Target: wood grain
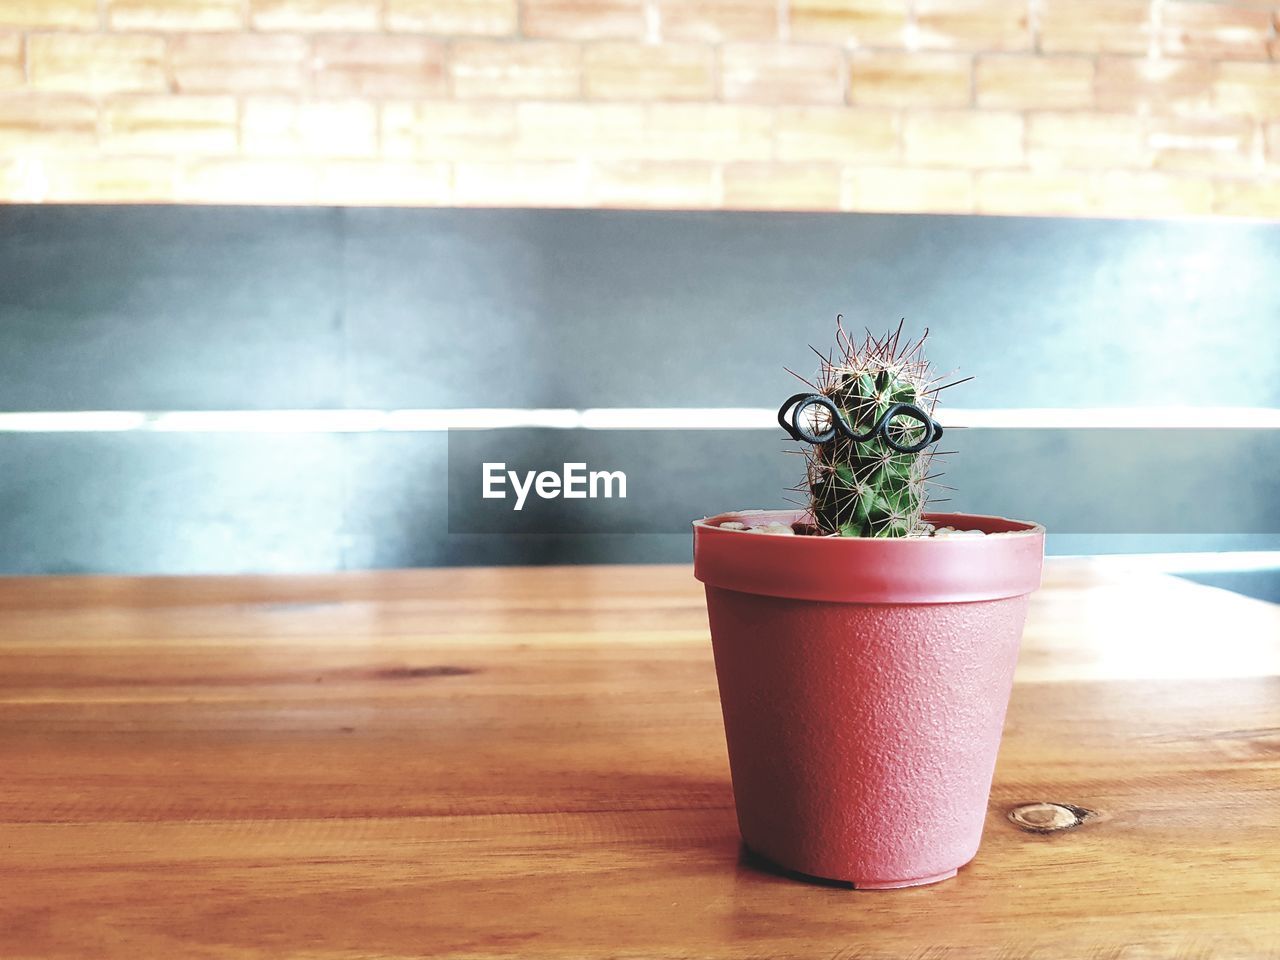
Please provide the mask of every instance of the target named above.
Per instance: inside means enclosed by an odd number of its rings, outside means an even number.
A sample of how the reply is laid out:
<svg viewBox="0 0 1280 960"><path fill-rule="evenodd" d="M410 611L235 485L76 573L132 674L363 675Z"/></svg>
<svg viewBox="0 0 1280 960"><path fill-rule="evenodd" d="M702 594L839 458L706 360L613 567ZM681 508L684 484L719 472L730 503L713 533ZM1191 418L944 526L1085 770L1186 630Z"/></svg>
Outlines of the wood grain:
<svg viewBox="0 0 1280 960"><path fill-rule="evenodd" d="M863 894L774 875L739 849L701 591L686 567L600 567L411 571L314 577L0 579L0 957L29 958L679 957L922 958L1280 956L1280 608L1190 583L1083 561L1053 562L1033 606L980 854L954 881L915 890ZM1080 825L1044 834L1020 828L1009 812L1039 802L1088 811Z"/></svg>

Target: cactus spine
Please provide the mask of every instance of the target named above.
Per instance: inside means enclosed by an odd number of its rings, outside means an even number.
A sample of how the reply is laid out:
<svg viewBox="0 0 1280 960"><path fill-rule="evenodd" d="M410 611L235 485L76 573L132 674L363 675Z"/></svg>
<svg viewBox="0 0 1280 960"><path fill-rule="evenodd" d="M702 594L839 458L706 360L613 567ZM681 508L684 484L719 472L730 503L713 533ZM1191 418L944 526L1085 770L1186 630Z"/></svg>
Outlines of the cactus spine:
<svg viewBox="0 0 1280 960"><path fill-rule="evenodd" d="M915 453L898 452L878 437L858 443L838 434L828 442L805 447L811 512L821 533L852 537L900 537L929 532L922 520L932 451L928 448ZM839 408L856 433L866 433L894 403L911 403L932 416L936 401L932 368L920 353L928 330L918 340L901 342L902 324L881 339L868 334L860 344L850 339L837 317L837 354L823 357L816 389ZM927 428L905 417L888 425L903 445L910 445Z"/></svg>

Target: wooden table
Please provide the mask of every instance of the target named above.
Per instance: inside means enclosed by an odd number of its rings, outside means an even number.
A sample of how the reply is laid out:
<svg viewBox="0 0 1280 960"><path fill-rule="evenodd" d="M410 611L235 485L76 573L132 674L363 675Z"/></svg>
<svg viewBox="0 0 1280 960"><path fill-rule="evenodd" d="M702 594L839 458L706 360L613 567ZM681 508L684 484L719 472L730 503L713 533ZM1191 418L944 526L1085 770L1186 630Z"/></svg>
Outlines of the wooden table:
<svg viewBox="0 0 1280 960"><path fill-rule="evenodd" d="M875 894L792 880L745 861L739 848L701 590L686 566L439 570L292 578L68 578L0 581L0 955L6 958L723 957L801 958L1246 957L1280 954L1280 607L1177 580L1077 560L1051 563L1032 608L981 851L956 879L931 887ZM1094 814L1076 828L1043 835L1021 830L1006 814L1038 801L1075 805Z"/></svg>

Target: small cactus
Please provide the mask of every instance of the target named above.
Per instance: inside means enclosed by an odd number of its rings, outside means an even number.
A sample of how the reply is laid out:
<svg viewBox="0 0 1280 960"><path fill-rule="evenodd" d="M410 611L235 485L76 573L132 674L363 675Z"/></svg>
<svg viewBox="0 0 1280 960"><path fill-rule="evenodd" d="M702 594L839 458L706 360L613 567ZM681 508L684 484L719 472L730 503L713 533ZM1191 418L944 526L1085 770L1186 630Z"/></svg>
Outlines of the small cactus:
<svg viewBox="0 0 1280 960"><path fill-rule="evenodd" d="M851 340L837 317L837 356L824 356L815 389L837 408L854 434L869 435L895 404L909 404L928 415L929 422L894 413L885 423L882 431L858 441L838 431L827 441L805 445L810 510L820 533L850 537L899 537L929 533L929 527L922 522L932 451L929 447L942 431L931 423L938 390L932 368L921 352L928 330L917 341L901 341L902 324L881 339L868 334L861 344ZM829 412L821 406L810 406L806 412L816 415L814 433L824 433L834 422ZM890 443L891 438L898 447L921 447L906 453Z"/></svg>

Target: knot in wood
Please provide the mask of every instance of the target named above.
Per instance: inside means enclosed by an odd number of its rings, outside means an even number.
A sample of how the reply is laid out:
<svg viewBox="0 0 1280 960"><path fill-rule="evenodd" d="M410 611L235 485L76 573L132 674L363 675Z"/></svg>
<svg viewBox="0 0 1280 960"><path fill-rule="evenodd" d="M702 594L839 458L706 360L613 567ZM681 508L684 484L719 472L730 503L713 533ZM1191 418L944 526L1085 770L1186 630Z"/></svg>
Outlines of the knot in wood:
<svg viewBox="0 0 1280 960"><path fill-rule="evenodd" d="M1049 833L1072 829L1078 826L1093 815L1091 811L1074 805L1045 802L1036 802L1015 807L1008 812L1008 819L1022 830L1035 833Z"/></svg>

